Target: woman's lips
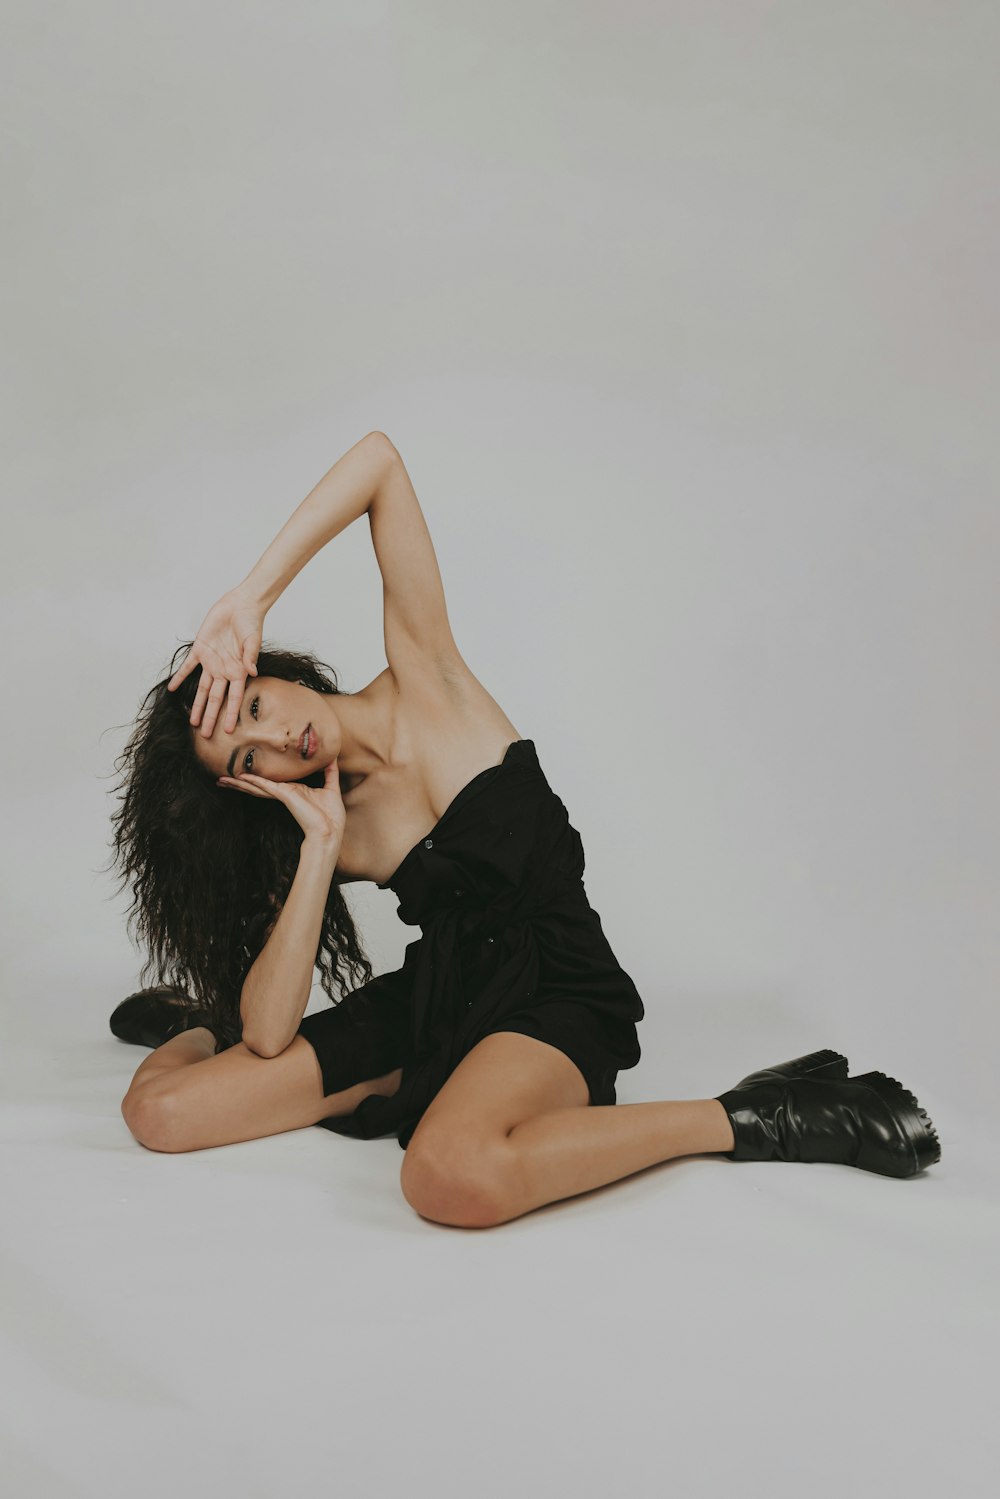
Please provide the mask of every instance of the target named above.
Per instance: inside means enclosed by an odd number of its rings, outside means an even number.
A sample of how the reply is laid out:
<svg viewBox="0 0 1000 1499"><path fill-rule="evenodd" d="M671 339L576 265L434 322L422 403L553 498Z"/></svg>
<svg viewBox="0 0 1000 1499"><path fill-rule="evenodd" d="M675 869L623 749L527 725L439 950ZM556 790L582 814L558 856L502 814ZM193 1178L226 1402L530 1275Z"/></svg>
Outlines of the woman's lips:
<svg viewBox="0 0 1000 1499"><path fill-rule="evenodd" d="M303 758L308 758L315 754L317 746L317 737L310 723L304 731L300 739L299 749Z"/></svg>

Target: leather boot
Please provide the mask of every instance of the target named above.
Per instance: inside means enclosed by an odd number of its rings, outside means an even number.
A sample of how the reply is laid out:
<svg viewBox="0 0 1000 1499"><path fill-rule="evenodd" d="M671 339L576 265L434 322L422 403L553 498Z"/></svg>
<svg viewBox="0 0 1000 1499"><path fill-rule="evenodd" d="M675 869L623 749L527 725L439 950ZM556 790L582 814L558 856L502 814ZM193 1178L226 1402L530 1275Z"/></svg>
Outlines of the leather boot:
<svg viewBox="0 0 1000 1499"><path fill-rule="evenodd" d="M719 1097L734 1131L735 1149L725 1153L732 1160L771 1160L840 1163L894 1177L911 1177L941 1159L941 1149L934 1127L915 1097L895 1079L876 1071L849 1079L847 1059L837 1052L825 1050L754 1072Z"/></svg>
<svg viewBox="0 0 1000 1499"><path fill-rule="evenodd" d="M109 1022L112 1033L123 1041L155 1049L175 1035L198 1026L207 1026L216 1036L216 1053L227 1045L219 1035L219 1028L209 1015L197 1008L185 990L168 986L159 986L135 992L122 1001L112 1013Z"/></svg>

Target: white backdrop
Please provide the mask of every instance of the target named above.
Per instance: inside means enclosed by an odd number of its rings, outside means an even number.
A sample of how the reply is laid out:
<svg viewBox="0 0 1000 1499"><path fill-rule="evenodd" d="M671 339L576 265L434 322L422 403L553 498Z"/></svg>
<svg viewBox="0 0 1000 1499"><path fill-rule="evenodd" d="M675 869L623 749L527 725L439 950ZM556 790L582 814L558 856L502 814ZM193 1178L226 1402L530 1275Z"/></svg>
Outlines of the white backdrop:
<svg viewBox="0 0 1000 1499"><path fill-rule="evenodd" d="M537 752L585 843L587 892L646 1004L640 1067L619 1077L619 1101L716 1094L750 1069L826 1045L903 1080L935 1118L945 1149L994 1127L1000 894L997 424L997 8L975 3L468 3L47 3L7 0L4 328L4 1037L23 1092L42 1103L52 1050L104 1068L99 1097L112 1114L142 1052L111 1046L106 1017L139 976L107 860L115 760L144 694L220 593L243 577L294 508L341 453L371 428L387 431L407 463L437 548L454 632L467 661ZM267 617L266 638L317 651L355 691L384 667L379 576L364 519L313 560ZM392 893L355 885L348 894L377 971L398 965L407 940Z"/></svg>
<svg viewBox="0 0 1000 1499"><path fill-rule="evenodd" d="M143 695L218 595L241 578L322 472L369 428L387 430L407 461L438 550L454 630L469 664L528 738L585 840L588 893L647 1002L642 1069L621 1082L636 1098L727 1086L731 1070L768 1061L770 1038L844 1048L945 1098L992 1113L1000 970L997 655L997 108L989 46L998 18L979 6L782 5L566 6L198 5L143 8L15 5L7 107L17 127L8 180L7 689L4 960L9 1034L97 1036L139 971L105 862L114 762ZM267 617L268 637L314 648L357 690L384 666L378 571L364 518L313 560ZM350 896L378 967L397 966L406 939L392 895L364 886Z"/></svg>

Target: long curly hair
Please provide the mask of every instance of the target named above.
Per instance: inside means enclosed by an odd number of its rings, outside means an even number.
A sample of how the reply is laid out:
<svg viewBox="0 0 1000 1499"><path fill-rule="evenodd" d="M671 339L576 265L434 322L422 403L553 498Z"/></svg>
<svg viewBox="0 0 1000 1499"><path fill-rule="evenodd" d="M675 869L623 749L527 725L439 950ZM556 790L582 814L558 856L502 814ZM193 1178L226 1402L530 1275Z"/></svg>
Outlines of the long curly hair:
<svg viewBox="0 0 1000 1499"><path fill-rule="evenodd" d="M120 869L118 892L131 883L133 897L126 916L129 935L149 952L140 974L140 984L168 985L186 992L193 1007L208 1014L213 1030L230 1045L242 1035L239 1007L243 982L272 930L293 882L304 833L280 801L234 795L215 785L215 775L196 758L189 719L201 674L200 666L172 693L166 686L193 642L178 646L167 674L147 693L129 739L114 765L124 778L112 791L122 799L111 819L114 828L112 865ZM331 881L316 958L324 991L333 1001L372 978L372 967L339 884ZM258 675L293 680L324 694L340 693L335 670L311 654L280 649L265 642L256 660ZM305 785L323 786L322 770L302 778Z"/></svg>

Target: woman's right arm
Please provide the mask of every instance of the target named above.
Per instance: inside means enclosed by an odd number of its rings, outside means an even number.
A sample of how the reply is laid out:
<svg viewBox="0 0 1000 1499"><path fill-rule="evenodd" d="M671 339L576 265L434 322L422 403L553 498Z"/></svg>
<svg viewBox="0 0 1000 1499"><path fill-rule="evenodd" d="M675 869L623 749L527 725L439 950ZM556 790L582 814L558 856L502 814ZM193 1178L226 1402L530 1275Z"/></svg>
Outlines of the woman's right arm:
<svg viewBox="0 0 1000 1499"><path fill-rule="evenodd" d="M373 430L351 447L322 478L291 515L244 580L213 607L199 631L191 651L167 686L173 692L198 664L203 668L191 713L190 723L201 726L204 738L211 737L224 700L228 699L223 728L229 734L234 730L248 675L253 674L262 639L263 621L269 609L307 562L325 545L368 510L397 453L386 434Z"/></svg>
<svg viewBox="0 0 1000 1499"><path fill-rule="evenodd" d="M341 837L323 838L306 836L301 844L297 870L288 895L270 935L244 981L240 1005L244 1045L261 1057L273 1057L284 1051L295 1037L309 1000L326 905L340 849Z"/></svg>

